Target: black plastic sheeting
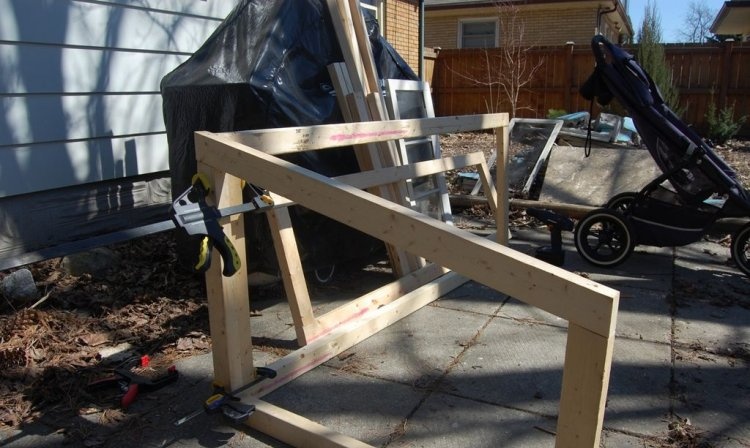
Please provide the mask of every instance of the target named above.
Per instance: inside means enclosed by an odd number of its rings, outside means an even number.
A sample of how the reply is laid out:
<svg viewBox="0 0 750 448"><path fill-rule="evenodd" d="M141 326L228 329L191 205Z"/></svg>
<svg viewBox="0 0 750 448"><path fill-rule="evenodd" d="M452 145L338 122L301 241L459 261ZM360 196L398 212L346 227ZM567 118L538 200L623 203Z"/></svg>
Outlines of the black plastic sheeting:
<svg viewBox="0 0 750 448"><path fill-rule="evenodd" d="M216 132L339 123L344 121L339 110L327 66L343 59L325 0L243 0L189 59L163 78L161 84L164 118L167 132L173 198L188 188L197 169L193 132L201 130ZM382 242L299 206L293 206L290 211L305 270L318 269L367 255L382 248ZM246 215L246 232L249 269L275 273L278 269L266 220L263 215ZM417 79L415 73L379 33L378 23L366 14L366 22L380 79ZM359 171L352 150L338 149L291 155L283 158L325 175L332 176ZM197 243L183 238L178 239L179 255L182 262L191 264L197 255Z"/></svg>

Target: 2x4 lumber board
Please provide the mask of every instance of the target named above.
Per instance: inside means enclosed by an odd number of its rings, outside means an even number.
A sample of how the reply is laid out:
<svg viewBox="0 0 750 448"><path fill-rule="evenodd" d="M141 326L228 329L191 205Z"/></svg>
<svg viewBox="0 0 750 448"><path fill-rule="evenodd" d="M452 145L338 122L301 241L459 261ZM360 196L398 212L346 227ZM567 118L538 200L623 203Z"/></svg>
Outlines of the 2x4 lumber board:
<svg viewBox="0 0 750 448"><path fill-rule="evenodd" d="M591 332L575 324L570 324L568 329L559 416L558 415L556 448L599 447L600 436L604 416L614 342L614 336L606 337Z"/></svg>
<svg viewBox="0 0 750 448"><path fill-rule="evenodd" d="M482 152L476 152L462 155L446 157L439 159L417 162L411 164L360 172L334 177L334 179L360 189L365 189L386 184L405 180L411 178L430 175L452 170L474 166L478 167L478 171L489 178L489 172ZM274 204L274 208L288 207L295 204L291 200L270 191ZM487 197L470 197L483 205L487 203ZM491 193L494 199L494 184ZM494 204L491 205L494 213Z"/></svg>
<svg viewBox="0 0 750 448"><path fill-rule="evenodd" d="M295 447L324 448L375 448L370 445L330 429L299 415L262 400L250 399L247 403L255 405L255 412L244 422L249 426L280 441Z"/></svg>
<svg viewBox="0 0 750 448"><path fill-rule="evenodd" d="M508 113L454 116L413 119L392 120L376 122L359 122L300 127L293 127L220 133L224 138L262 151L271 155L279 155L291 153L371 143L397 139L405 139L430 135L473 131L506 127L508 123Z"/></svg>
<svg viewBox="0 0 750 448"><path fill-rule="evenodd" d="M539 201L519 199L510 199L510 206L513 208L535 208L546 209L565 214L569 217L579 219L588 213L596 209L597 207L582 205L563 203L556 203L544 201Z"/></svg>
<svg viewBox="0 0 750 448"><path fill-rule="evenodd" d="M337 97L337 102L341 105L342 110L349 107L342 105L341 99L355 91L347 72L346 64L342 62L336 62L328 65L327 69L332 80ZM338 97L339 94L342 97Z"/></svg>
<svg viewBox="0 0 750 448"><path fill-rule="evenodd" d="M445 268L432 264L428 265L402 277L395 281L381 287L343 305L317 318L319 332L313 336L313 340L326 336L339 327L355 320L364 318L381 307L407 294L449 272Z"/></svg>
<svg viewBox="0 0 750 448"><path fill-rule="evenodd" d="M343 13L351 16L351 27L353 27L354 41L358 47L355 56L361 58L367 87L364 91L369 109L369 115L373 121L379 121L387 119L386 106L373 56L369 37L359 4L359 0L338 0L339 10ZM393 141L387 141L388 154L381 153L386 166L392 166L399 158L398 149ZM390 159L394 163L387 163Z"/></svg>
<svg viewBox="0 0 750 448"><path fill-rule="evenodd" d="M487 197L481 197L483 204L488 204L493 215L497 212L497 196L494 184L491 181L491 174L482 152L475 152L462 155L446 157L439 159L417 162L406 165L350 174L335 177L334 179L358 188L366 189L375 185L406 180L417 177L441 173L451 170L459 169L471 166L476 166L481 179L491 187L486 190Z"/></svg>
<svg viewBox="0 0 750 448"><path fill-rule="evenodd" d="M469 278L450 272L441 277L374 310L367 316L342 325L323 337L267 365L278 373L275 378L263 380L239 395L241 398L250 397L260 398L304 374L385 328L404 318L467 282Z"/></svg>
<svg viewBox="0 0 750 448"><path fill-rule="evenodd" d="M354 27L353 18L348 3L344 0L327 0L328 9L331 16L332 22L350 77L353 89L366 94L370 92L365 72L364 63L356 43L357 39Z"/></svg>
<svg viewBox="0 0 750 448"><path fill-rule="evenodd" d="M366 107L363 96L357 95L352 95L352 86L350 77L344 64L336 63L328 65L329 72L335 87L340 108L346 120L350 122L361 121L360 117L366 119ZM383 163L380 152L377 146L373 144L366 144L362 145L354 145L354 151L360 170L369 170L382 167ZM387 253L395 274L399 276L414 270L418 262L414 257L391 245L386 244ZM403 199L406 195L401 193L401 189L395 186L379 186L370 192L395 202Z"/></svg>
<svg viewBox="0 0 750 448"><path fill-rule="evenodd" d="M480 182L481 182L490 187L485 189L486 199L492 214L495 216L497 224L498 217L497 213L498 201L498 196L497 191L493 183L489 167L483 157L481 162L478 166L478 172L480 176ZM507 194L504 198L506 202L508 199Z"/></svg>
<svg viewBox="0 0 750 448"><path fill-rule="evenodd" d="M244 223L243 215L235 215L223 225L223 230L229 241L233 244L242 263L240 269L231 277L222 276L222 261L217 255L205 275L208 303L210 332L212 340L212 351L215 381L229 390L235 389L251 381L254 375L250 323L249 293L247 277ZM198 171L207 175L212 179L212 192L216 205L221 208L242 203L242 188L240 179L205 165L198 163Z"/></svg>
<svg viewBox="0 0 750 448"><path fill-rule="evenodd" d="M368 87L367 92L377 92L382 106L385 106L382 102L382 95L380 95L380 85L378 79L377 70L372 55L372 51L362 12L359 5L359 0L348 0L348 4L345 12L351 16L351 24L358 49L359 56L362 60L362 68L364 71L364 77ZM347 0L338 0L339 4L347 3Z"/></svg>
<svg viewBox="0 0 750 448"><path fill-rule="evenodd" d="M379 148L378 154L381 159L382 166L392 166L402 164L397 145L394 139L376 143ZM373 121L387 120L388 116L386 114L381 93L372 93L366 96L366 101ZM406 194L405 185L401 193L405 198Z"/></svg>
<svg viewBox="0 0 750 448"><path fill-rule="evenodd" d="M356 110L365 108L364 96L353 96L351 82L344 63L335 63L328 66L329 73L333 82L337 97L338 104L344 118L348 122L353 122L360 121L355 114ZM361 170L371 170L380 166L377 150L376 146L358 145L354 145L354 151L358 165ZM378 195L382 197L385 191L376 190ZM358 98L361 98L361 104L358 104Z"/></svg>
<svg viewBox="0 0 750 448"><path fill-rule="evenodd" d="M447 272L443 267L429 265L405 276L385 287L352 301L316 318L313 313L298 254L297 247L288 213L278 211L284 206L294 204L289 200L274 194L275 209L268 212L268 218L284 284L290 306L298 343L303 346L314 340L327 334L339 325L363 316L371 310L388 303ZM427 161L406 165L350 174L336 177L340 181L362 189L415 177L428 175L469 166L484 165L484 170L488 173L482 152L468 154Z"/></svg>
<svg viewBox="0 0 750 448"><path fill-rule="evenodd" d="M571 218L578 219L582 218L585 214L598 208L593 206L551 202L511 198L509 201L511 209L522 209L533 208L546 209L563 214ZM460 207L471 207L477 205L488 205L488 198L483 196L475 196L468 194L452 195L450 197L452 205Z"/></svg>
<svg viewBox="0 0 750 448"><path fill-rule="evenodd" d="M302 346L306 345L311 337L319 332L317 320L314 315L296 240L288 208L274 208L266 213L284 287L292 316L298 343Z"/></svg>
<svg viewBox="0 0 750 448"><path fill-rule="evenodd" d="M268 217L277 254L297 336L298 343L303 346L327 334L340 325L356 318L361 318L373 309L388 303L448 272L445 268L430 264L401 278L397 281L339 307L319 317L314 317L299 258L288 213L278 216L276 210L271 210ZM490 176L482 152L468 154L427 161L406 165L344 175L335 178L345 183L362 189L411 178L477 165L482 165L486 176ZM294 203L273 193L274 203L277 209Z"/></svg>
<svg viewBox="0 0 750 448"><path fill-rule="evenodd" d="M480 152L476 152L463 155L454 156L430 160L392 167L388 167L375 170L359 172L335 177L336 180L361 189L366 189L373 186L399 182L412 178L432 175L451 170L459 169L471 166L479 166L484 163L484 155Z"/></svg>
<svg viewBox="0 0 750 448"><path fill-rule="evenodd" d="M531 305L535 306L606 337L613 335L619 295L617 291L504 246L498 245L409 209L249 147L225 139L219 134L200 132L196 134L196 149L198 160L206 164L228 170L238 176L243 176L304 206L356 229L418 255Z"/></svg>
<svg viewBox="0 0 750 448"><path fill-rule="evenodd" d="M507 246L510 234L509 223L509 182L507 172L509 153L509 127L504 127L496 130L496 150L497 154L496 171L497 208L496 212L497 240L498 243ZM484 184L488 186L491 182Z"/></svg>

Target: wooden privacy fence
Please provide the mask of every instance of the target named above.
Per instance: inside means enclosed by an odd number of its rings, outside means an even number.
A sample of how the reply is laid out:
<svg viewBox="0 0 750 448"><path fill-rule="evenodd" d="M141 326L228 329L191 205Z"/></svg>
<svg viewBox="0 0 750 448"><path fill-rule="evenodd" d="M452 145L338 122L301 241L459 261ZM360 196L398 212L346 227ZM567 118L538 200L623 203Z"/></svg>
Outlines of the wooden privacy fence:
<svg viewBox="0 0 750 448"><path fill-rule="evenodd" d="M679 92L683 120L703 133L706 129L706 115L710 103L714 101L718 109L728 106L735 106L734 117L750 116L750 43L729 42L721 44L671 44L666 46L666 59ZM455 115L485 113L510 110L510 104L497 83L499 70L507 70L501 62L500 49L466 49L462 50L440 50L431 80L436 115ZM533 48L525 53L529 67L542 62L520 93L517 116L521 117L546 118L550 109L562 109L569 112L589 110L589 103L578 94L579 87L590 75L594 66L594 58L589 45L569 45ZM742 128L741 135L750 137L750 119ZM634 55L636 48L625 48Z"/></svg>

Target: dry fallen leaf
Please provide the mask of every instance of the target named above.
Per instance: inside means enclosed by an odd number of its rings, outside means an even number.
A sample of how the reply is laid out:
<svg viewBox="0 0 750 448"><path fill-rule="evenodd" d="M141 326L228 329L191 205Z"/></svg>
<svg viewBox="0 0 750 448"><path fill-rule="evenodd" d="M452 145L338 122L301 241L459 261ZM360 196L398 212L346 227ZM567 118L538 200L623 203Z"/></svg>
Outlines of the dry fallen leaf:
<svg viewBox="0 0 750 448"><path fill-rule="evenodd" d="M96 347L104 344L110 341L109 335L105 333L90 333L79 336L79 341L90 347Z"/></svg>

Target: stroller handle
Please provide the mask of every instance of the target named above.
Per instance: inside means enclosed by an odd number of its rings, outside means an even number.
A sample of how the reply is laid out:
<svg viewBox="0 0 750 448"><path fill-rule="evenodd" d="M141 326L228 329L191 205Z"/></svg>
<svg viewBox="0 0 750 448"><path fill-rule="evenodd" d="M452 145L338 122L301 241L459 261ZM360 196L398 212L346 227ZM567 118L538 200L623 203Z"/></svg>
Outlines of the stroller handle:
<svg viewBox="0 0 750 448"><path fill-rule="evenodd" d="M660 91L653 80L635 61L633 56L622 49L614 45L601 35L595 35L592 39L591 44L597 67L603 68L608 65L616 65L621 71L624 69L629 71L639 79L648 89L654 104L661 105L665 103ZM610 62L607 62L606 58L607 52L610 56Z"/></svg>

